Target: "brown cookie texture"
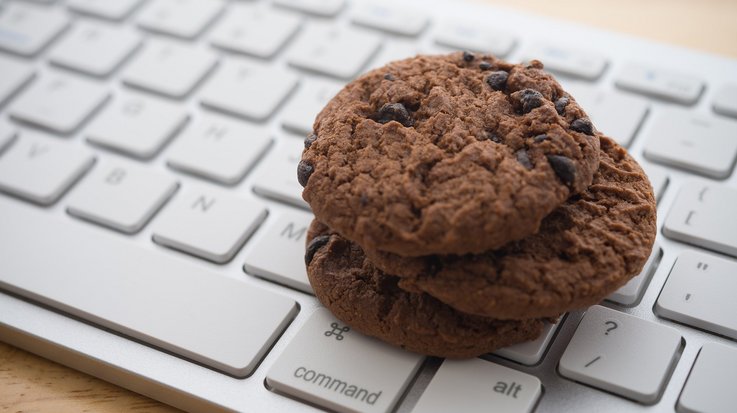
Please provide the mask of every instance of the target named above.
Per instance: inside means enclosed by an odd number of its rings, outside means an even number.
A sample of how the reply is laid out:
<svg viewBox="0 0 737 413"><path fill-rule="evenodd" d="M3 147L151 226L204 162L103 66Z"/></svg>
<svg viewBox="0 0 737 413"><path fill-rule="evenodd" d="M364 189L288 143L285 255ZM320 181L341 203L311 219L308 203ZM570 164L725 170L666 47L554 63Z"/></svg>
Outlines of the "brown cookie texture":
<svg viewBox="0 0 737 413"><path fill-rule="evenodd" d="M536 338L542 331L544 320L504 321L462 313L424 293L412 293L398 287L398 278L381 272L368 261L360 247L337 234L315 220L308 231L306 260L309 279L317 298L339 319L357 331L410 351L432 356L458 358L475 357L520 342Z"/></svg>
<svg viewBox="0 0 737 413"><path fill-rule="evenodd" d="M473 59L464 58L462 52L448 55L420 56L391 63L382 68L371 71L350 83L331 100L316 118L313 135L307 139L297 177L304 188L303 197L310 205L317 218L342 235L363 247L406 256L478 253L493 249L536 232L543 218L572 195L588 187L598 166L599 142L588 118L578 105L536 61L528 65L514 65L487 55L473 55Z"/></svg>
<svg viewBox="0 0 737 413"><path fill-rule="evenodd" d="M399 286L409 291L424 292L461 311L501 319L521 319L533 317L546 317L595 304L620 287L640 272L650 254L656 234L656 204L648 178L636 161L624 149L609 138L601 137L600 166L589 188L572 198L545 218L538 233L494 251L481 254L403 257L378 251L366 251L367 256L378 268L401 277Z"/></svg>

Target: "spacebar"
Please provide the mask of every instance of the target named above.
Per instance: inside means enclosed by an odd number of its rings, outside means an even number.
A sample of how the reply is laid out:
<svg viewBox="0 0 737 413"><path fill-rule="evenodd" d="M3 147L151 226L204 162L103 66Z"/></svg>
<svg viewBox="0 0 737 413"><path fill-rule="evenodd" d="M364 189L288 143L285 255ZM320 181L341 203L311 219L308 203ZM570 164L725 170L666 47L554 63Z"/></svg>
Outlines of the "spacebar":
<svg viewBox="0 0 737 413"><path fill-rule="evenodd" d="M39 302L194 361L237 377L250 375L273 343L296 315L298 308L293 300L211 271L179 258L137 245L117 234L108 233L84 223L51 216L33 207L18 205L16 201L0 197L0 288Z"/></svg>

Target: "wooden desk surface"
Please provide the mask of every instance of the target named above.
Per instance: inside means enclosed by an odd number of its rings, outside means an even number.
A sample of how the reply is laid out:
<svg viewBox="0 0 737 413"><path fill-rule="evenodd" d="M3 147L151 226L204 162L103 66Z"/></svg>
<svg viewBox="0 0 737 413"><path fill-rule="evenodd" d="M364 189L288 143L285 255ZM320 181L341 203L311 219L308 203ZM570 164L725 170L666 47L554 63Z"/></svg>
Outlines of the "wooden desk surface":
<svg viewBox="0 0 737 413"><path fill-rule="evenodd" d="M737 58L737 25L733 24L737 16L737 0L558 0L554 2L543 0L475 0L585 24ZM174 412L178 410L8 345L0 342L0 411L69 412L87 411L104 412L114 412L138 410L149 412Z"/></svg>

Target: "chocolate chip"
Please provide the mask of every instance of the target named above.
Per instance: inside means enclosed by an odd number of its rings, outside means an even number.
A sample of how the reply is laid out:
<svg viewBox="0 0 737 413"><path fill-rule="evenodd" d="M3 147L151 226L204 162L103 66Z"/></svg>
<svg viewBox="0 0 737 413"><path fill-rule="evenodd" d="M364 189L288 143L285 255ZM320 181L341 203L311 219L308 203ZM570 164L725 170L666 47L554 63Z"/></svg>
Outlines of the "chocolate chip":
<svg viewBox="0 0 737 413"><path fill-rule="evenodd" d="M567 96L563 96L556 100L554 105L556 110L559 115L563 115L565 110L565 108L569 102L569 97Z"/></svg>
<svg viewBox="0 0 737 413"><path fill-rule="evenodd" d="M311 133L304 141L304 148L307 149L317 140L317 136L315 133Z"/></svg>
<svg viewBox="0 0 737 413"><path fill-rule="evenodd" d="M533 140L536 143L540 143L548 139L548 136L545 134L541 134L534 137Z"/></svg>
<svg viewBox="0 0 737 413"><path fill-rule="evenodd" d="M521 107L521 111L523 114L528 113L532 110L543 105L544 98L542 94L536 90L530 89L525 89L512 93L510 96L517 105Z"/></svg>
<svg viewBox="0 0 737 413"><path fill-rule="evenodd" d="M486 79L487 84L494 90L502 90L506 87L506 83L509 76L507 72L503 71L496 71L489 74Z"/></svg>
<svg viewBox="0 0 737 413"><path fill-rule="evenodd" d="M395 80L395 77L390 73L386 73L384 76L385 81L386 80L393 81Z"/></svg>
<svg viewBox="0 0 737 413"><path fill-rule="evenodd" d="M379 110L377 119L377 122L384 124L392 121L396 121L407 127L411 126L413 122L408 111L402 103L389 103L383 105Z"/></svg>
<svg viewBox="0 0 737 413"><path fill-rule="evenodd" d="M547 158L550 165L560 180L569 187L571 187L575 180L576 176L576 166L570 158L558 155L548 155Z"/></svg>
<svg viewBox="0 0 737 413"><path fill-rule="evenodd" d="M496 143L502 143L502 141L498 135L495 132L491 131L487 131L487 138L491 140Z"/></svg>
<svg viewBox="0 0 737 413"><path fill-rule="evenodd" d="M572 130L592 136L594 135L594 128L591 122L588 118L580 118L573 121L570 126Z"/></svg>
<svg viewBox="0 0 737 413"><path fill-rule="evenodd" d="M532 162L531 162L527 152L525 149L522 149L516 152L516 158L519 163L523 165L526 169L530 170L534 167L533 166Z"/></svg>
<svg viewBox="0 0 737 413"><path fill-rule="evenodd" d="M481 61L479 64L479 68L483 71L488 70L492 68L492 66L489 62L485 61Z"/></svg>
<svg viewBox="0 0 737 413"><path fill-rule="evenodd" d="M361 206L364 207L368 205L369 201L369 200L368 196L364 193L363 192L360 196L359 201Z"/></svg>
<svg viewBox="0 0 737 413"><path fill-rule="evenodd" d="M314 171L314 167L306 161L302 160L298 163L297 174L298 181L302 187L305 187L311 175Z"/></svg>
<svg viewBox="0 0 737 413"><path fill-rule="evenodd" d="M328 235L321 235L312 239L307 246L304 258L305 260L305 264L309 265L314 257L314 255L317 251L328 243L330 236Z"/></svg>
<svg viewBox="0 0 737 413"><path fill-rule="evenodd" d="M463 54L463 60L466 62L470 62L474 60L475 56L473 53L466 51L464 51Z"/></svg>

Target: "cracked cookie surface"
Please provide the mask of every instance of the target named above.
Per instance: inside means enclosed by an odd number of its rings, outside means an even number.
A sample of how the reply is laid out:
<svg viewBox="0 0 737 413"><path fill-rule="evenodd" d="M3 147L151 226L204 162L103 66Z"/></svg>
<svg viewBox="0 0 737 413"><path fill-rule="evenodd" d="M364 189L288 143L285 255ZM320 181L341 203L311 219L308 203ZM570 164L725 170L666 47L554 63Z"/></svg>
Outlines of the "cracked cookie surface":
<svg viewBox="0 0 737 413"><path fill-rule="evenodd" d="M449 55L417 57L392 63L367 73L349 84L332 99L316 118L313 135L307 139L298 171L298 179L304 187L303 196L319 219L345 237L365 248L408 256L479 253L493 249L536 232L543 218L572 195L587 188L598 166L598 140L591 123L578 105L535 60L528 65L513 65L490 56L455 53Z"/></svg>

